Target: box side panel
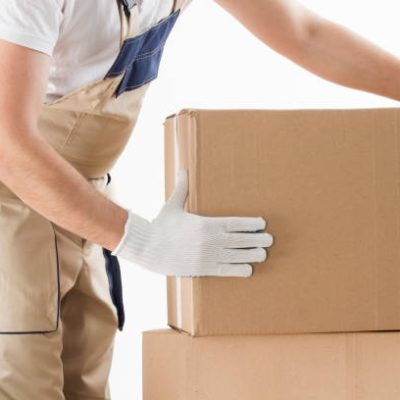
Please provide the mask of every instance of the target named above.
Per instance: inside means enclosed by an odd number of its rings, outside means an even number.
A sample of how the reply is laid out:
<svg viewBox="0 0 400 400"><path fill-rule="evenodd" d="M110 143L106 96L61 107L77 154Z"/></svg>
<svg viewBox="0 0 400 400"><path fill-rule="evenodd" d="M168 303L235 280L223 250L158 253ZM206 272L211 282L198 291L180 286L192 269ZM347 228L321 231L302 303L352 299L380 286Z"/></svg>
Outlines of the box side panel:
<svg viewBox="0 0 400 400"><path fill-rule="evenodd" d="M388 329L400 329L400 248L399 244L400 238L400 107L392 110L381 110L372 113L373 119L373 125L376 154L375 174L376 178L376 208L374 233L376 242L373 265L373 270L370 274L375 283L374 287L375 293L371 294L376 300L375 324L373 328L377 330Z"/></svg>
<svg viewBox="0 0 400 400"><path fill-rule="evenodd" d="M168 199L172 194L175 183L175 137L174 139L175 131L175 122L176 116L167 118L164 122L164 160L165 182L165 200L169 200Z"/></svg>
<svg viewBox="0 0 400 400"><path fill-rule="evenodd" d="M165 177L165 200L168 200L172 193L175 183L175 119L176 119L175 115L170 115L164 122L164 159L165 167L164 165ZM177 298L176 285L176 279L171 277L167 277L167 297L168 319L168 324L173 327L179 328L177 303L176 298Z"/></svg>
<svg viewBox="0 0 400 400"><path fill-rule="evenodd" d="M272 399L321 400L398 400L400 393L400 332L381 333L319 334L292 335L193 337L173 331L166 333L155 333L144 337L144 374L145 400L208 400L212 399L225 400L240 400L244 399L259 400Z"/></svg>
<svg viewBox="0 0 400 400"><path fill-rule="evenodd" d="M349 386L348 391L355 399L360 400L388 399L392 400L400 398L400 332L388 332L386 333L376 333L365 336L360 334L352 336L349 340L353 342L347 348L347 362L348 374L353 378L348 380Z"/></svg>
<svg viewBox="0 0 400 400"><path fill-rule="evenodd" d="M334 110L282 111L245 111L197 112L199 120L196 145L198 159L196 212L202 215L217 216L263 216L268 222L268 230L276 239L265 263L254 264L254 275L249 279L227 278L198 278L194 292L194 335L255 334L389 330L400 329L400 246L399 209L400 205L399 132L399 109Z"/></svg>
<svg viewBox="0 0 400 400"><path fill-rule="evenodd" d="M167 311L168 325L173 328L180 329L181 323L178 318L178 307L179 303L177 300L177 296L178 294L176 286L176 279L172 277L167 277Z"/></svg>
<svg viewBox="0 0 400 400"><path fill-rule="evenodd" d="M178 169L187 169L189 176L189 194L184 209L192 211L196 208L197 197L196 180L197 169L195 165L196 160L193 153L194 148L192 135L193 123L195 111L188 109L184 109L173 118L166 119L165 125L165 149L166 193L167 197L171 194L175 185L175 176ZM186 278L168 278L167 290L168 302L168 325L187 332L192 333L193 329L193 320L194 316L193 307L193 283L192 279Z"/></svg>
<svg viewBox="0 0 400 400"><path fill-rule="evenodd" d="M170 331L144 332L143 337L143 400L190 400L187 396L189 381L188 376L189 366L187 365L188 343L184 335L177 334L172 330Z"/></svg>
<svg viewBox="0 0 400 400"><path fill-rule="evenodd" d="M195 338L200 339L202 344L201 349L198 353L198 379L195 389L199 395L199 400L211 399L228 400L250 399L255 400L276 399L317 400L356 400L346 397L345 356L345 346L341 337L327 339L321 336L271 336L244 336Z"/></svg>
<svg viewBox="0 0 400 400"><path fill-rule="evenodd" d="M368 400L387 399L394 400L398 398L400 389L400 334L382 333L376 334L360 333L358 334L264 336L254 337L242 337L238 340L233 339L204 338L202 349L198 353L198 379L196 389L200 400L213 399L239 400L244 399L260 400L269 399L286 399L307 400L311 399L338 400ZM223 370L222 374L216 373Z"/></svg>

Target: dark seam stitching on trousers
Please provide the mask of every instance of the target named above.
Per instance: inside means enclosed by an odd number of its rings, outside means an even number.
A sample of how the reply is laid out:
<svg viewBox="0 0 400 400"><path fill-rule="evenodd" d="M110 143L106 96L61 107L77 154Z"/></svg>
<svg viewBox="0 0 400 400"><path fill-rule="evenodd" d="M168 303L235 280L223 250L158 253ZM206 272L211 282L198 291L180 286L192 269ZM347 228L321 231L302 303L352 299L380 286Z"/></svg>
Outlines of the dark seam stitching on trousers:
<svg viewBox="0 0 400 400"><path fill-rule="evenodd" d="M64 392L64 395L68 397L71 397L75 399L96 400L111 400L111 398L101 397L86 396L78 395L66 392Z"/></svg>
<svg viewBox="0 0 400 400"><path fill-rule="evenodd" d="M57 241L55 230L52 222L50 221L53 231L54 235L54 239L56 258L57 281L57 291L58 289L57 298L57 309L56 324L56 328L52 330L40 331L16 331L4 332L0 332L0 335L17 335L40 334L45 334L52 333L56 332L59 326L60 310L60 303L61 297L60 290L60 272L59 261Z"/></svg>

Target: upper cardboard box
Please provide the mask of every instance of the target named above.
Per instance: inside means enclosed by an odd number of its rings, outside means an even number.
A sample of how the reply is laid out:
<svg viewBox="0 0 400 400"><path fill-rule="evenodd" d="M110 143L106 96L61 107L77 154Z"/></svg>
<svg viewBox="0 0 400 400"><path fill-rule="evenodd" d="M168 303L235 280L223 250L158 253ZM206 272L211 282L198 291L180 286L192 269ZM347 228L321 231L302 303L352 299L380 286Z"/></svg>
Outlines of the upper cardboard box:
<svg viewBox="0 0 400 400"><path fill-rule="evenodd" d="M220 278L168 279L168 302L169 324L196 336L217 335L392 330L400 329L400 108L374 108L370 109L219 110L186 109L165 119L166 199L174 188L174 176L177 168L187 168L189 172L189 193L187 208L190 212L210 216L262 216L268 221L267 230L274 235L274 244L269 250L266 262L254 265L254 275L249 278Z"/></svg>

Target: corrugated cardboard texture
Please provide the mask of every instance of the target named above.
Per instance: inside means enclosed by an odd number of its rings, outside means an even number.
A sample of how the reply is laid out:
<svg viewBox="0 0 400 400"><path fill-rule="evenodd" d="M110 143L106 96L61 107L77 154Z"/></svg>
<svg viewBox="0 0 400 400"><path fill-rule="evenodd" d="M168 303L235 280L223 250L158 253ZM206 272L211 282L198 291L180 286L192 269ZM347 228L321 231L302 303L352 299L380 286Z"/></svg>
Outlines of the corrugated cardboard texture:
<svg viewBox="0 0 400 400"><path fill-rule="evenodd" d="M166 198L172 193L175 168L189 168L189 196L186 209L197 214L211 216L263 216L268 222L268 231L276 237L266 262L255 266L252 278L211 278L179 279L179 286L169 283L169 324L197 336L210 335L356 331L400 329L400 224L399 219L400 197L400 110L396 108L370 109L262 110L207 110L187 109L166 119L165 128L166 152Z"/></svg>
<svg viewBox="0 0 400 400"><path fill-rule="evenodd" d="M193 337L170 330L144 332L143 340L143 400L327 400L398 400L400 396L400 333L356 333L289 335L245 336Z"/></svg>

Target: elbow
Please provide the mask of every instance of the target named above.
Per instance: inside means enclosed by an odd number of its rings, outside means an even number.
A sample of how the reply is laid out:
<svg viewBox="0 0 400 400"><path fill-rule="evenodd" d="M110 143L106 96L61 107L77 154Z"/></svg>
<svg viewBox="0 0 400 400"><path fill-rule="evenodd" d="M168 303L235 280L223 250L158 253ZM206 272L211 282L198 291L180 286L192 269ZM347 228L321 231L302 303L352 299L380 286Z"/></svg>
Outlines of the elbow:
<svg viewBox="0 0 400 400"><path fill-rule="evenodd" d="M0 123L0 174L1 174L4 168L7 158L7 154L9 147L10 135L10 131L9 127L5 126L5 124Z"/></svg>
<svg viewBox="0 0 400 400"><path fill-rule="evenodd" d="M321 30L322 23L322 19L320 18L311 18L310 20L305 23L305 28L304 26L306 42L309 43L313 41L319 34Z"/></svg>
<svg viewBox="0 0 400 400"><path fill-rule="evenodd" d="M9 128L0 125L0 182L3 182L3 179L9 169L11 162L12 157L11 154L12 150L10 147L11 139L12 135Z"/></svg>
<svg viewBox="0 0 400 400"><path fill-rule="evenodd" d="M317 45L321 33L322 25L321 21L317 18L304 17L292 23L290 27L280 41L273 44L276 46L271 46L279 53L296 63L301 63L311 55Z"/></svg>
<svg viewBox="0 0 400 400"><path fill-rule="evenodd" d="M326 20L322 17L315 15L308 19L304 22L303 31L303 38L301 46L303 52L306 54L314 47L319 40L323 31Z"/></svg>
<svg viewBox="0 0 400 400"><path fill-rule="evenodd" d="M3 178L17 162L17 160L22 158L24 154L24 150L29 144L29 137L31 137L32 128L26 126L26 124L9 124L4 122L0 124L0 181L3 181Z"/></svg>
<svg viewBox="0 0 400 400"><path fill-rule="evenodd" d="M313 18L310 21L304 22L301 24L293 35L295 38L292 43L291 48L288 53L289 57L296 63L301 63L305 60L309 58L315 49L318 45L318 41L321 33L322 25L323 25L319 19Z"/></svg>

